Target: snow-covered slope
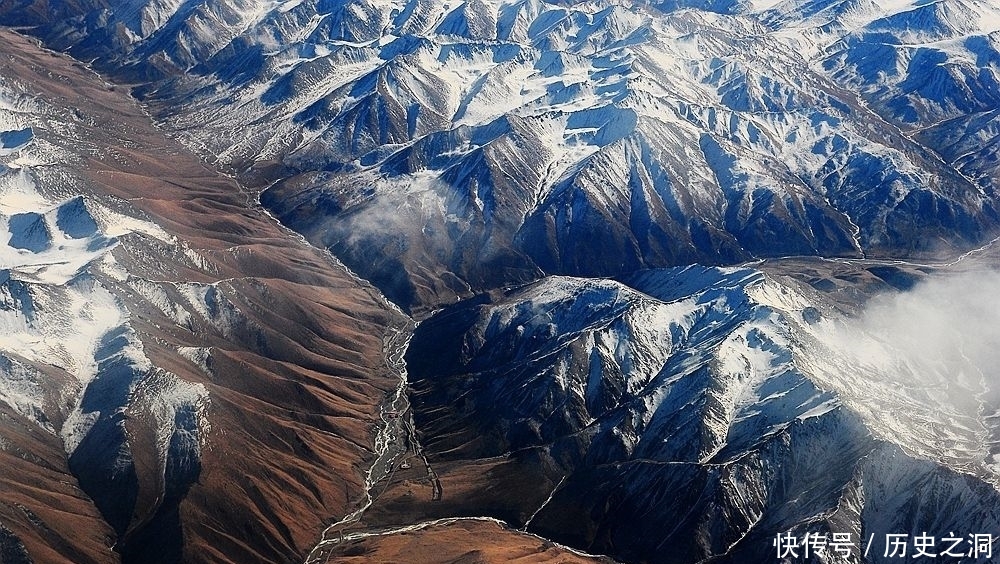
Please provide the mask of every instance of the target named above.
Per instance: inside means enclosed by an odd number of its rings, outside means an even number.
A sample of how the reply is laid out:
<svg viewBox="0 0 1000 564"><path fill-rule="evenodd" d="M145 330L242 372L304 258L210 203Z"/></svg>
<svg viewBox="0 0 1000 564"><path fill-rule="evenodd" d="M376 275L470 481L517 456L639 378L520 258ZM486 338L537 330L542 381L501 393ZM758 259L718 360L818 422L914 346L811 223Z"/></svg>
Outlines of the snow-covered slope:
<svg viewBox="0 0 1000 564"><path fill-rule="evenodd" d="M836 2L820 3L780 2L763 13L764 21L779 35L806 52L813 53L812 65L852 90L856 90L873 110L901 128L908 136L935 151L961 173L982 186L991 186L996 176L994 123L1000 100L1000 9L993 3L962 0L927 2L904 0L892 2Z"/></svg>
<svg viewBox="0 0 1000 564"><path fill-rule="evenodd" d="M98 278L122 271L111 252L120 237L135 232L159 238L166 246L178 243L155 224L121 215L81 195L55 202L38 187L41 167L59 162L38 162L59 157L60 151L43 145L32 147L32 128L0 132L0 138L11 139L0 176L0 232L7 232L0 250L2 308L0 312L0 353L7 369L0 381L0 400L52 432L57 432L46 416L53 395L60 400L53 405L71 408L59 424L67 453L71 456L97 425L109 423L143 379L157 378L168 388L184 388L175 375L155 372L130 324L128 308ZM190 385L162 415L163 428L156 432L170 439L177 411L188 409L202 418L209 396L203 385ZM51 365L75 377L75 381L53 388L46 373L34 367ZM19 118L12 107L0 107L0 121L7 122ZM158 456L166 465L166 443ZM197 450L183 455L198 459ZM0 96L11 98L10 92L0 92ZM112 424L123 429L123 420ZM107 441L107 433L101 433L101 441ZM198 435L198 429L189 429L190 434Z"/></svg>
<svg viewBox="0 0 1000 564"><path fill-rule="evenodd" d="M202 385L235 444L261 474L241 471L217 452L211 486L235 480L241 487L216 494L255 516L232 550L246 561L280 558L314 541L292 515L335 515L351 496L382 382L362 380L382 367L378 331L396 317L319 255L283 257L294 248L261 214L257 199L284 223L332 252L397 303L422 315L456 299L480 294L425 321L409 351L418 432L431 461L432 517L487 513L582 548L633 560L754 562L770 560L775 533L836 532L854 534L854 554L866 534L993 533L998 527L996 394L982 374L936 364L879 336L887 327L840 324L825 297L744 268L645 270L692 263L727 264L787 255L908 258L960 253L996 235L1000 11L989 2L964 0L719 0L715 1L395 0L10 0L0 4L0 22L18 26L128 86L165 129L210 162L258 188L248 191L213 177L208 190L133 152L133 139L111 154L93 144L70 154L151 167L161 196L129 185L134 170L107 170L88 179L158 217L162 233L127 204L24 173L54 170L45 132L65 134L59 120L4 123L0 143L6 191L0 203L5 284L42 305L47 294L85 304L38 330L19 306L10 310L9 348L56 356L62 369L46 376L68 391L105 382L94 371L115 370L117 390L133 390L151 424L142 439L162 453L173 412L178 450L195 453L194 417ZM131 433L132 411L86 402L71 412L31 374L33 356L10 361L4 403L38 430L74 444L97 416ZM145 482L135 495L127 471L122 481L90 489L121 493L125 508L100 507L128 547L139 550L175 521ZM195 486L180 535L228 547L233 515L213 514L214 488ZM395 501L410 525L413 481ZM61 117L108 129L98 118L63 110ZM283 468L310 459L309 470L290 476ZM183 398L195 407L173 411L165 398ZM184 485L164 494L174 502L188 494ZM94 450L93 468L116 455ZM152 365L167 371L140 385ZM861 292L839 296L859 308ZM93 345L108 335L112 348Z"/></svg>
<svg viewBox="0 0 1000 564"><path fill-rule="evenodd" d="M714 558L721 562L767 561L775 555L771 542L778 533L847 533L853 535L854 557L832 556L836 562L855 560L862 539L894 533L915 535L925 531L995 531L1000 525L1000 476L988 453L996 440L982 430L993 414L959 403L969 395L955 386L936 402L927 396L927 386L940 386L952 379L909 381L908 373L929 368L877 325L840 332L840 314L822 301L753 270L690 267L642 272L620 282L555 277L489 300L477 299L447 308L419 326L408 356L418 428L433 465L498 459L512 461L526 493L540 480L552 490L542 506L522 505L519 519L532 531L593 551L611 553L628 561L691 562Z"/></svg>
<svg viewBox="0 0 1000 564"><path fill-rule="evenodd" d="M37 26L35 33L110 72L140 82L137 92L161 118L206 157L264 184L281 179L261 198L285 223L333 251L363 276L377 283L398 303L419 307L501 284L532 280L541 274L618 275L640 268L693 262L734 263L757 256L926 254L967 247L996 231L992 114L997 100L996 10L986 4L955 0L928 3L823 1L658 3L591 1L568 5L541 0L293 2L188 0L51 8L25 0L4 19Z"/></svg>
<svg viewBox="0 0 1000 564"><path fill-rule="evenodd" d="M112 253L121 237L150 237L169 247L179 242L153 223L115 211L113 207L129 209L124 201L99 195L64 197L80 181L68 176L74 155L34 136L31 127L0 133L0 138L12 139L0 166L0 233L0 299L0 403L62 441L69 467L112 527L123 533L134 510L120 497L136 497L135 439L129 437L126 413L138 418L156 439L138 459L156 461L151 471L166 488L186 488L197 479L208 428L209 393L203 384L189 382L152 364L132 323L132 315L114 281L127 274ZM40 116L54 114L53 108L6 88L0 91L0 123L27 121L37 125Z"/></svg>
<svg viewBox="0 0 1000 564"><path fill-rule="evenodd" d="M26 37L0 30L0 310L0 560L99 562L176 562L222 550L229 561L285 561L303 556L324 518L348 512L351 498L360 495L371 450L368 434L383 395L398 384L382 373L383 335L399 318L376 292L249 203L239 184L209 169L180 144L164 136L132 99L71 59L45 51Z"/></svg>

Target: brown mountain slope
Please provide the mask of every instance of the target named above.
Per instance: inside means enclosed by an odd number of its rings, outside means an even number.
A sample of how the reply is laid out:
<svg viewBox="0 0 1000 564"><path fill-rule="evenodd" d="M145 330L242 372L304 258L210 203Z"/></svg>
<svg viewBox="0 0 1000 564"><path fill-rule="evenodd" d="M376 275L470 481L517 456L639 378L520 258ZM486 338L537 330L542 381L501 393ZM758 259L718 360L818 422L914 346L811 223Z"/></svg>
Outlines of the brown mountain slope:
<svg viewBox="0 0 1000 564"><path fill-rule="evenodd" d="M127 312L126 330L134 332L152 366L123 390L86 388L98 401L120 392L124 398L103 436L87 439L68 457L59 435L80 391L69 384L75 377L49 365L37 378L53 399L38 417L51 423L51 430L0 404L0 562L157 562L290 562L299 560L315 541L324 520L346 514L362 495L377 406L397 382L382 356L386 329L405 322L374 291L268 217L235 182L212 171L180 144L164 136L125 92L108 85L72 59L40 49L34 41L0 29L0 86L45 111L13 113L33 129L37 154L53 161L30 167L40 193L51 202L81 194L88 208L106 210L157 225L166 232L160 239L139 231L116 233L118 244L101 262L84 268L71 283L85 278L111 292ZM190 410L168 411L171 390L188 389L188 382L205 387L208 406L192 428ZM202 446L184 450L185 440ZM117 457L108 462L101 448ZM95 424L89 435L104 432Z"/></svg>
<svg viewBox="0 0 1000 564"><path fill-rule="evenodd" d="M334 550L328 561L337 564L386 563L431 564L497 564L515 562L521 564L614 564L611 558L584 556L534 536L503 528L494 522L479 520L458 520L453 522L445 522L389 534L377 534L359 539L346 540Z"/></svg>

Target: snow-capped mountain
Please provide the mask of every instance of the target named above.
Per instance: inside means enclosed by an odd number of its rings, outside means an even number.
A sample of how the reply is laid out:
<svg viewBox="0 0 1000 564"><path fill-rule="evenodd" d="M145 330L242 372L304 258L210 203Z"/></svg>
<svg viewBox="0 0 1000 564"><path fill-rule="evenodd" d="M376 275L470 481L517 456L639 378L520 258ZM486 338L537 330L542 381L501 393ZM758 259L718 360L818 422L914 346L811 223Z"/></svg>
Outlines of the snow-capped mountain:
<svg viewBox="0 0 1000 564"><path fill-rule="evenodd" d="M372 538L389 552L409 538L455 539L465 518L505 528L483 543L535 557L557 547L587 561L607 555L628 562L753 562L773 560L777 534L836 533L853 537L848 552L814 556L813 562L893 562L863 541L888 534L1000 534L1000 387L987 372L999 359L950 335L901 343L902 327L866 318L873 287L908 289L928 275L989 251L1000 229L997 187L1000 96L1000 7L970 0L4 0L0 12L0 63L0 469L0 561L57 558L83 562L282 561L363 557ZM1000 314L983 304L931 319L959 324ZM473 548L458 561L492 561L498 554Z"/></svg>
<svg viewBox="0 0 1000 564"><path fill-rule="evenodd" d="M401 319L375 292L252 205L237 183L207 168L183 146L163 136L133 100L71 59L47 52L22 35L0 31L0 232L0 562L173 562L221 552L234 561L295 561L313 545L316 530L330 514L342 512L364 491L364 466L373 454L367 435L383 396L399 382L383 371L383 337Z"/></svg>
<svg viewBox="0 0 1000 564"><path fill-rule="evenodd" d="M883 333L850 332L850 347L837 339L839 314L824 303L755 270L687 267L643 272L620 281L554 277L489 300L471 300L444 310L419 326L408 354L417 426L430 461L441 466L501 458L516 469L512 483L546 483L548 498L526 498L514 509L486 505L530 531L598 553L609 553L630 562L764 562L775 558L771 542L778 534L815 532L884 539L886 534L918 535L925 531L996 530L1000 527L1000 476L989 452L993 440L980 435L992 412L973 413L948 398L962 398L952 374L939 374L954 389L923 405L935 366L892 350ZM858 562L862 542L856 539L849 555L830 554L823 562ZM909 384L893 363L907 363L923 378ZM862 363L855 351L888 346ZM495 472L476 483L484 492L495 486ZM916 423L940 418L933 428ZM887 424L894 417L908 422Z"/></svg>
<svg viewBox="0 0 1000 564"><path fill-rule="evenodd" d="M168 245L176 242L156 225L122 215L81 194L53 205L37 186L51 182L40 174L39 167L54 163L38 161L59 158L42 147L31 147L30 130L25 142L13 149L0 181L4 209L0 216L0 228L10 236L0 251L2 285L0 289L0 346L3 377L0 381L0 400L29 422L61 438L70 467L85 491L94 492L95 502L111 525L123 531L132 517L132 508L107 494L136 495L126 484L135 472L126 423L126 412L146 418L155 439L152 452L144 453L158 462L156 472L177 482L163 486L186 488L197 478L207 426L208 392L203 384L189 382L168 371L153 366L131 321L127 305L101 278L123 273L112 252L120 238L140 233ZM2 108L5 118L11 117L10 108Z"/></svg>
<svg viewBox="0 0 1000 564"><path fill-rule="evenodd" d="M815 254L845 256L926 255L970 246L995 233L993 112L997 109L1000 11L984 2L712 2L657 3L594 1L566 5L538 0L327 2L317 1L160 1L62 6L55 14L25 0L4 19L26 25L49 42L130 81L166 124L209 159L271 186L261 200L287 224L332 251L402 305L421 308L494 286L536 279L540 274L618 275L642 268L699 262L733 263L761 256Z"/></svg>

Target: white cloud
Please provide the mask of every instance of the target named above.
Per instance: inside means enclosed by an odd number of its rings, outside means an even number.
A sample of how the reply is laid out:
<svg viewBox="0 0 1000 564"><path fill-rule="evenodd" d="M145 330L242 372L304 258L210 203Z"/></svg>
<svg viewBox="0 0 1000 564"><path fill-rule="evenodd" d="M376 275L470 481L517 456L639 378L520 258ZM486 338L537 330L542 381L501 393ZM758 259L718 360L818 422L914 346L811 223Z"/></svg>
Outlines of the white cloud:
<svg viewBox="0 0 1000 564"><path fill-rule="evenodd" d="M862 314L852 319L824 322L806 329L819 340L819 349L806 354L821 385L838 391L848 406L862 415L879 437L897 443L912 454L940 461L958 470L978 475L1000 487L1000 457L990 451L1000 438L1000 271L981 271L929 276L909 291L875 296L867 303Z"/></svg>

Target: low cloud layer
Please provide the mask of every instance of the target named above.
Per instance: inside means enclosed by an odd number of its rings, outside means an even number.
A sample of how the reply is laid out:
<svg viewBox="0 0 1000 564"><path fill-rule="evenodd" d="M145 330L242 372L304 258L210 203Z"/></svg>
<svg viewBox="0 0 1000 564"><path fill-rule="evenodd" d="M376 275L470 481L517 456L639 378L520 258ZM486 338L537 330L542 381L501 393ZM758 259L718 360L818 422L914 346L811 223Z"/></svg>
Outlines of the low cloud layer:
<svg viewBox="0 0 1000 564"><path fill-rule="evenodd" d="M930 276L908 291L872 297L859 317L828 324L815 333L828 348L818 362L826 384L838 390L847 404L871 422L876 433L918 455L945 462L957 469L980 475L1000 485L1000 461L994 452L1000 440L1000 271L984 271Z"/></svg>
<svg viewBox="0 0 1000 564"><path fill-rule="evenodd" d="M931 276L906 292L877 296L868 303L861 318L846 325L848 329L869 334L889 348L897 351L925 367L937 369L958 379L968 379L995 384L1000 380L1000 272L984 271Z"/></svg>

